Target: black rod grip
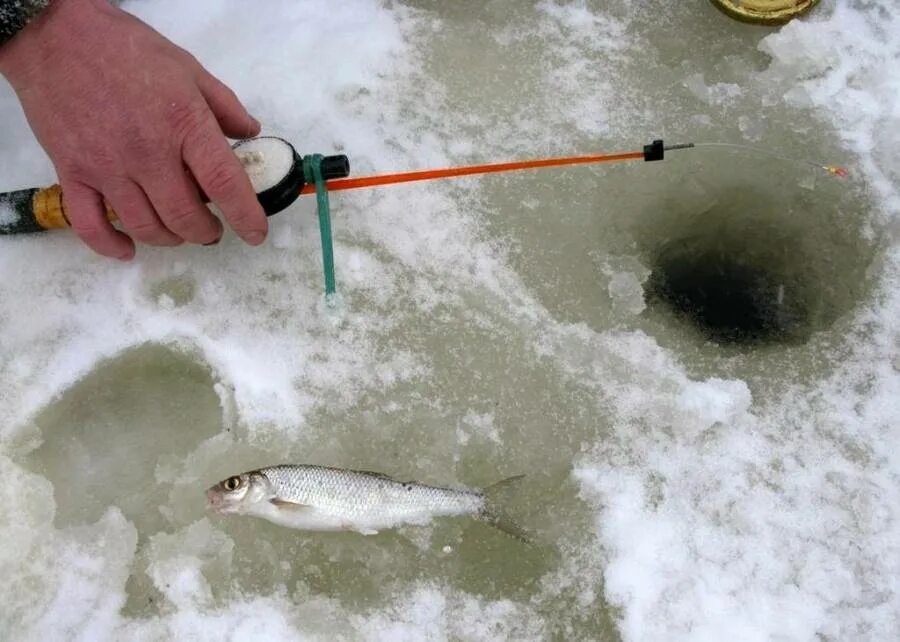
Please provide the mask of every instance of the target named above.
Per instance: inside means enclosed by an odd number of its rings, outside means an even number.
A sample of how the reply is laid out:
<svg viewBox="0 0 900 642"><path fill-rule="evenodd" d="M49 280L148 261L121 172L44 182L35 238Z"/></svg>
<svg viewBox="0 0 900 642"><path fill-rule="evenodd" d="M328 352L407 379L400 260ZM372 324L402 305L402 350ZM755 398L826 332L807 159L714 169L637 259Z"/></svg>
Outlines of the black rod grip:
<svg viewBox="0 0 900 642"><path fill-rule="evenodd" d="M5 193L0 193L0 235L6 235L32 233L45 231L36 218L33 207L35 195L40 191L37 187Z"/></svg>

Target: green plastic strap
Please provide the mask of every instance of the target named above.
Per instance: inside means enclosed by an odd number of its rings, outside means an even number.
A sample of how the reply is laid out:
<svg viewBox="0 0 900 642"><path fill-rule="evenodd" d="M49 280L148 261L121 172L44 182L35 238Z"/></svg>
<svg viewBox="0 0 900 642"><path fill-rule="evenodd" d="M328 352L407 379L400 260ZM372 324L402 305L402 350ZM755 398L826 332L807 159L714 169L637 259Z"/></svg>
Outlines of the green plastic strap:
<svg viewBox="0 0 900 642"><path fill-rule="evenodd" d="M317 201L318 216L319 220L326 296L336 294L336 284L334 268L333 245L330 217L330 207L327 186L321 172L321 163L323 156L319 154L311 154L303 157L303 166L305 183L315 185Z"/></svg>

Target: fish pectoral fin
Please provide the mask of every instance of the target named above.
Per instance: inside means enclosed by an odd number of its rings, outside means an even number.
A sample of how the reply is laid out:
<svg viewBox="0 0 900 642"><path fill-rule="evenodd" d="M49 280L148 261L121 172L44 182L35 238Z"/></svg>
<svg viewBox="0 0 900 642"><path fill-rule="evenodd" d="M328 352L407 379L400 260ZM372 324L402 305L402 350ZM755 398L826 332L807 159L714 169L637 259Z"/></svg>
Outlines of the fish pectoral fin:
<svg viewBox="0 0 900 642"><path fill-rule="evenodd" d="M304 510L312 507L309 505L296 503L281 499L278 498L274 498L270 500L270 504L271 503L280 509L299 510Z"/></svg>

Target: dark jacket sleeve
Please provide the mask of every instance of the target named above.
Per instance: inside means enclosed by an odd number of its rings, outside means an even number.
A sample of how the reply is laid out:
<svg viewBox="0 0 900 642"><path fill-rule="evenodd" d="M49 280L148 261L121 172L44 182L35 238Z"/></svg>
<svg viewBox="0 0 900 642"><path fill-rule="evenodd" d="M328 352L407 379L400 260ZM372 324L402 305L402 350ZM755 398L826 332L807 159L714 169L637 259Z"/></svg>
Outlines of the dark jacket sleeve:
<svg viewBox="0 0 900 642"><path fill-rule="evenodd" d="M48 6L51 0L0 0L0 48L36 16Z"/></svg>

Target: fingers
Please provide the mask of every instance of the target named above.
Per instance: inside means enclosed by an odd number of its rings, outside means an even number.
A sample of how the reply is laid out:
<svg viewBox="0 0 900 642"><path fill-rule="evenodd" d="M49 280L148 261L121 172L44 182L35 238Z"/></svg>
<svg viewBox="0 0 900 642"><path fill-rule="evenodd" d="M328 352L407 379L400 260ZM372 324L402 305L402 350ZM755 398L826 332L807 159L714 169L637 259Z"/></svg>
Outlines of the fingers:
<svg viewBox="0 0 900 642"><path fill-rule="evenodd" d="M122 225L133 239L150 245L165 246L175 246L183 243L182 238L175 234L166 227L157 215L143 191L137 184L125 177L111 182L103 189L105 200L111 205Z"/></svg>
<svg viewBox="0 0 900 642"><path fill-rule="evenodd" d="M259 245L264 241L267 231L267 220L245 171L225 137L244 138L259 134L260 125L246 110L231 90L197 64L193 76L201 92L172 114L173 146L161 146L159 156L151 151L134 157L133 162L118 165L126 171L120 176L100 182L95 189L77 181L66 183L63 188L72 226L85 243L102 255L128 260L135 255L134 241L157 246L173 246L184 242L207 245L218 243L224 228L203 201L207 198L216 205L236 233L250 245ZM117 231L106 218L106 202L114 209L124 232Z"/></svg>
<svg viewBox="0 0 900 642"><path fill-rule="evenodd" d="M225 138L214 119L206 118L187 134L183 144L183 158L203 191L218 207L235 232L246 242L252 245L259 245L264 241L267 231L267 220L246 173Z"/></svg>
<svg viewBox="0 0 900 642"><path fill-rule="evenodd" d="M232 90L222 83L216 78L201 68L198 73L197 82L203 96L215 116L222 131L227 137L239 139L252 137L258 135L261 128L259 123L246 110Z"/></svg>
<svg viewBox="0 0 900 642"><path fill-rule="evenodd" d="M211 244L219 240L223 231L221 223L201 200L196 186L180 164L180 160L172 159L172 165L166 171L147 178L142 184L159 218L168 230L188 242L199 244Z"/></svg>
<svg viewBox="0 0 900 642"><path fill-rule="evenodd" d="M66 215L73 229L83 242L100 255L127 261L133 258L135 251L134 242L125 234L114 229L106 217L103 199L96 190L76 181L67 181L63 180L61 184Z"/></svg>

